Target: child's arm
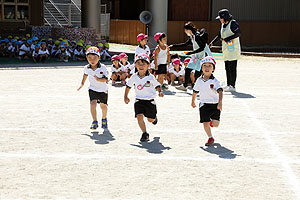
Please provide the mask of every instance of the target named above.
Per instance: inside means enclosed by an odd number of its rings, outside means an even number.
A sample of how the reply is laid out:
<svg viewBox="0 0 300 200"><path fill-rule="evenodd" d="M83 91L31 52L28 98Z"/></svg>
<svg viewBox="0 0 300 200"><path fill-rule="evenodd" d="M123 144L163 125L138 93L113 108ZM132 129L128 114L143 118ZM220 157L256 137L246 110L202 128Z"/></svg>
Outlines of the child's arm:
<svg viewBox="0 0 300 200"><path fill-rule="evenodd" d="M170 50L168 46L166 47L168 48L167 55L167 66L171 65L170 64Z"/></svg>
<svg viewBox="0 0 300 200"><path fill-rule="evenodd" d="M124 101L127 105L130 101L129 97L128 99L128 94L131 88L127 86L126 87L124 97Z"/></svg>
<svg viewBox="0 0 300 200"><path fill-rule="evenodd" d="M94 77L97 81L102 82L107 82L108 78L104 77L105 78L100 78L95 75L94 76Z"/></svg>
<svg viewBox="0 0 300 200"><path fill-rule="evenodd" d="M217 110L218 108L221 112L222 110L222 105L223 93L223 89L219 88L221 89L218 89L217 91L219 95L219 99L217 107Z"/></svg>
<svg viewBox="0 0 300 200"><path fill-rule="evenodd" d="M157 59L158 54L159 52L157 48L155 50L155 55L154 60L155 70L158 70Z"/></svg>
<svg viewBox="0 0 300 200"><path fill-rule="evenodd" d="M88 76L87 74L84 74L82 79L80 87L77 89L78 91L83 87L86 80Z"/></svg>
<svg viewBox="0 0 300 200"><path fill-rule="evenodd" d="M195 101L197 94L198 93L194 92L193 91L192 100L191 106L194 108L196 107Z"/></svg>

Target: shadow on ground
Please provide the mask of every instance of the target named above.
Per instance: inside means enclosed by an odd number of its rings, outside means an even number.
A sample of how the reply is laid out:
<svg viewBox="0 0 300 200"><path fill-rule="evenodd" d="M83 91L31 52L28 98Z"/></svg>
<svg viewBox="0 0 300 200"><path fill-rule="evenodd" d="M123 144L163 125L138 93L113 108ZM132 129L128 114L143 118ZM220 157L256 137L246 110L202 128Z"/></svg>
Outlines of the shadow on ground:
<svg viewBox="0 0 300 200"><path fill-rule="evenodd" d="M236 154L235 155L234 151L231 150L223 146L218 143L214 143L212 146L204 147L199 147L203 150L209 153L218 155L220 158L227 159L234 159L238 156L241 156Z"/></svg>
<svg viewBox="0 0 300 200"><path fill-rule="evenodd" d="M232 96L233 94L233 98L256 98L256 97L250 94L239 92L230 92L229 95L231 93Z"/></svg>
<svg viewBox="0 0 300 200"><path fill-rule="evenodd" d="M103 133L101 134L99 134L99 131L92 131L91 134L93 135L87 134L81 134L89 137L91 138L89 139L95 140L95 144L110 144L108 143L114 140L115 140L114 136L112 135L108 129L104 129Z"/></svg>
<svg viewBox="0 0 300 200"><path fill-rule="evenodd" d="M160 137L155 137L154 136L153 141L149 142L142 142L138 143L141 145L131 144L131 145L139 148L146 149L147 149L147 152L155 154L159 154L163 153L164 150L168 150L172 149L170 147L166 147L159 141Z"/></svg>

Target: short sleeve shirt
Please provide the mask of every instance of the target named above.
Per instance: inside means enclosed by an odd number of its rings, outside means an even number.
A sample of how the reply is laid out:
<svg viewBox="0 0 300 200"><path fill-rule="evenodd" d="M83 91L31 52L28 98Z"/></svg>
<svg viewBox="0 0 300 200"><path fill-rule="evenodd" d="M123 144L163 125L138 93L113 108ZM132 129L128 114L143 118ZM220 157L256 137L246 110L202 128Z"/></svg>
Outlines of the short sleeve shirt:
<svg viewBox="0 0 300 200"><path fill-rule="evenodd" d="M203 103L209 103L213 104L218 103L219 99L219 96L217 91L222 88L218 80L212 75L208 80L204 80L202 76L197 79L195 84L193 90L198 93L199 91L200 102Z"/></svg>
<svg viewBox="0 0 300 200"><path fill-rule="evenodd" d="M88 88L89 89L90 89L97 92L103 92L107 93L108 89L107 83L105 82L100 82L95 79L94 76L95 75L99 78L104 78L108 79L108 75L106 67L104 64L99 63L98 67L94 70L92 69L90 65L86 65L84 68L84 74L87 75L88 75L88 77L90 84Z"/></svg>

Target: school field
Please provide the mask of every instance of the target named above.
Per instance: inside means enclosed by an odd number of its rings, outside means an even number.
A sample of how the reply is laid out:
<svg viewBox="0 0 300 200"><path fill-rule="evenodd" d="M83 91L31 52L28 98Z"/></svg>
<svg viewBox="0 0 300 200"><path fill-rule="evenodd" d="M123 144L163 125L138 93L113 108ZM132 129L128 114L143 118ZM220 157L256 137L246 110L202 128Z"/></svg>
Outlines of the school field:
<svg viewBox="0 0 300 200"><path fill-rule="evenodd" d="M87 83L81 91L76 90L80 84L83 72L82 67L77 66L37 68L7 68L0 71L0 199L60 199L75 200L79 199L90 200L151 200L165 199L176 200L204 199L223 200L291 200L300 199L300 59L249 57L243 56L238 65L237 93L225 93L220 127L213 129L216 145L207 148L203 145L207 139L199 119L198 109L190 107L192 90L186 93L170 87L163 98L157 98L158 122L156 126L146 123L151 140L147 143L139 143L141 133L133 113L134 91L130 92L131 102L127 106L123 101L125 87L112 87L109 82L109 112L108 116L109 130L92 132L88 129L91 123ZM217 60L216 76L222 83L226 80L223 60Z"/></svg>

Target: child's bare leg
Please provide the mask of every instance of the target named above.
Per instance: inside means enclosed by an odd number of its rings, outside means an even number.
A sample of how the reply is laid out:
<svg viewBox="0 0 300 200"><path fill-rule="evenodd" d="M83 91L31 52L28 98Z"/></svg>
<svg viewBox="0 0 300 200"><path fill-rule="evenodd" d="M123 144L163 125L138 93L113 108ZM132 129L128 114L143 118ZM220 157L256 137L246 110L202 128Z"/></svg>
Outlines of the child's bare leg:
<svg viewBox="0 0 300 200"><path fill-rule="evenodd" d="M173 74L171 74L171 82L174 82L176 78L177 77Z"/></svg>
<svg viewBox="0 0 300 200"><path fill-rule="evenodd" d="M210 126L210 122L203 122L204 129L208 137L212 137L211 129Z"/></svg>
<svg viewBox="0 0 300 200"><path fill-rule="evenodd" d="M184 76L180 76L179 79L180 82L184 82Z"/></svg>
<svg viewBox="0 0 300 200"><path fill-rule="evenodd" d="M190 76L191 81L194 85L195 81L195 78L194 73L191 73Z"/></svg>
<svg viewBox="0 0 300 200"><path fill-rule="evenodd" d="M159 74L158 77L158 82L161 84L163 84L164 80L164 74Z"/></svg>
<svg viewBox="0 0 300 200"><path fill-rule="evenodd" d="M93 120L93 121L97 121L97 114L96 110L97 104L97 100L92 100L90 103L90 110Z"/></svg>
<svg viewBox="0 0 300 200"><path fill-rule="evenodd" d="M138 114L137 117L138 122L139 126L143 133L147 132L146 131L146 126L144 120L144 115L142 114Z"/></svg>
<svg viewBox="0 0 300 200"><path fill-rule="evenodd" d="M107 117L107 105L103 103L100 103L100 106L102 110L102 119L106 119Z"/></svg>
<svg viewBox="0 0 300 200"><path fill-rule="evenodd" d="M221 121L216 120L212 120L212 123L213 127L218 127L220 122Z"/></svg>

